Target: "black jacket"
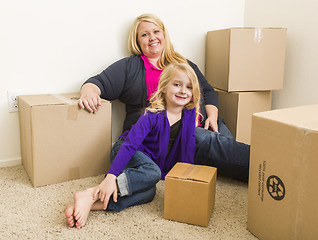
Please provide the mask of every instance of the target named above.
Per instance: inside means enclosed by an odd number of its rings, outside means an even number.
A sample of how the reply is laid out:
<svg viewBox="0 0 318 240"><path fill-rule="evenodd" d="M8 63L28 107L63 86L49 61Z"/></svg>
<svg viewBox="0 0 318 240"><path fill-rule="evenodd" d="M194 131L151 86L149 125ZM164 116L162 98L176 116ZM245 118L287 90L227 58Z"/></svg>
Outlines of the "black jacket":
<svg viewBox="0 0 318 240"><path fill-rule="evenodd" d="M108 67L102 72L100 74L90 78L84 83L92 83L98 86L101 91L101 98L111 101L118 99L126 105L126 115L123 128L123 131L129 130L134 123L136 123L141 114L148 105L149 103L147 100L146 77L144 63L140 56L131 55L133 56L124 58L114 63ZM206 116L205 105L214 105L218 108L218 103L217 96L212 86L208 83L203 75L195 64L188 60L189 65L194 69L199 81L201 89L201 113L205 120Z"/></svg>

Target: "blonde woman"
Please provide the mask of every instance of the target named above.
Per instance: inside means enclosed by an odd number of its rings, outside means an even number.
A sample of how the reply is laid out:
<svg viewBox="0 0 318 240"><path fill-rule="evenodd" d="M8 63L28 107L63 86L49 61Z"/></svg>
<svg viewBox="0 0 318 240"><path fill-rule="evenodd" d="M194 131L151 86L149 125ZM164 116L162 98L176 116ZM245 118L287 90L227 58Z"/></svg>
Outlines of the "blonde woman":
<svg viewBox="0 0 318 240"><path fill-rule="evenodd" d="M145 203L151 201L155 195L156 191L156 184L160 179L164 179L166 175L177 162L181 162L194 163L195 147L195 129L199 115L200 91L198 80L194 71L187 63L171 63L163 71L159 82L158 89L154 95L150 100L151 104L140 117L136 124L132 126L131 130L123 133L120 137L122 142L121 147L114 152L114 158L110 168L101 184L95 187L78 192L74 196L75 204L69 204L65 212L69 226L79 228L83 227L91 210L96 210L119 211L128 207ZM143 152L143 156L134 156Z"/></svg>
<svg viewBox="0 0 318 240"><path fill-rule="evenodd" d="M175 51L171 42L166 28L161 20L156 16L152 14L144 14L136 18L130 30L128 45L130 51L132 55L122 59L111 65L98 75L87 80L81 88L81 96L79 100L80 107L96 114L101 103L101 98L108 100L113 100L118 99L126 105L126 115L123 127L123 131L129 130L137 121L144 109L149 106L149 100L158 87L159 76L164 69L172 63L188 63L194 71L198 79L202 97L200 105L200 109L201 117L195 133L196 141L196 146L195 163L218 167L218 174L246 181L248 177L249 169L249 157L250 149L249 145L238 142L234 139L221 118L218 117L218 101L217 96L213 88L209 85L204 76L196 65Z"/></svg>

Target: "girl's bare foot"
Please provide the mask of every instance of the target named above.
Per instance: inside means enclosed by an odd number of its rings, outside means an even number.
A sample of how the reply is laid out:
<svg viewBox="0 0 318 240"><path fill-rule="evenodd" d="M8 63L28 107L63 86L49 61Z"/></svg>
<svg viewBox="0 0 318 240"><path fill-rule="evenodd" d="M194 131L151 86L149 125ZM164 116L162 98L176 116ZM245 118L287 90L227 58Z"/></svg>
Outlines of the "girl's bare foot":
<svg viewBox="0 0 318 240"><path fill-rule="evenodd" d="M71 203L67 205L65 210L65 214L67 221L69 227L74 227L75 223L74 214L74 205L75 204Z"/></svg>
<svg viewBox="0 0 318 240"><path fill-rule="evenodd" d="M85 190L77 192L74 195L74 203L75 201L74 213L73 215L76 222L75 225L77 229L79 229L83 227L86 223L89 213L95 201L93 198L94 190L96 188L89 188Z"/></svg>

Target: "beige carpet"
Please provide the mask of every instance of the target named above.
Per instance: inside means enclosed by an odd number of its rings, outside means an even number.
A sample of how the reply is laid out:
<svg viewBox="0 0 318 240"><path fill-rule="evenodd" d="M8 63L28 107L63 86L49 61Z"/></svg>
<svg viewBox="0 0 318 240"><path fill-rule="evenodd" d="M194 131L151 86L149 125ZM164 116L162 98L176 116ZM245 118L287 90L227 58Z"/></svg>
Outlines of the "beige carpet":
<svg viewBox="0 0 318 240"><path fill-rule="evenodd" d="M22 165L13 167L0 168L0 239L126 239L171 239L175 240L220 239L257 239L246 229L247 213L247 184L224 178L218 178L215 208L208 227L202 227L180 223L163 219L164 185L163 180L157 184L157 194L154 200L150 203L140 206L131 207L119 213L92 212L85 227L79 230L67 227L64 214L65 204L72 201L74 192L96 185L102 180L103 176L92 177L38 188L33 188Z"/></svg>

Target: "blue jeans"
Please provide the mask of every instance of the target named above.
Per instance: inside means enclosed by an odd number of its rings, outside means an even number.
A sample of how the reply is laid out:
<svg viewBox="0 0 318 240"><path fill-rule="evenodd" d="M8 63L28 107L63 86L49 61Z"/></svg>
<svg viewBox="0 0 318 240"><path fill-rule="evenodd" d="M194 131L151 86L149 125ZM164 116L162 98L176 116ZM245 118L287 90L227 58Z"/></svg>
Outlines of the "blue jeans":
<svg viewBox="0 0 318 240"><path fill-rule="evenodd" d="M195 164L202 165L206 165L216 167L219 175L230 177L235 179L243 181L248 181L249 169L250 146L246 144L236 141L233 137L224 123L222 119L219 119L218 124L219 128L219 132L213 132L200 127L196 127L195 137L196 145Z"/></svg>
<svg viewBox="0 0 318 240"><path fill-rule="evenodd" d="M138 150L134 155L129 162L126 167L120 175L124 174L127 184L127 189L128 195L124 196L119 196L116 204L111 197L107 208L108 211L120 211L131 206L143 204L152 201L156 193L156 184L161 178L161 171L155 162L143 153ZM118 139L114 145L111 152L111 163L116 155L119 149L123 142L123 139ZM120 178L120 176L117 177Z"/></svg>

